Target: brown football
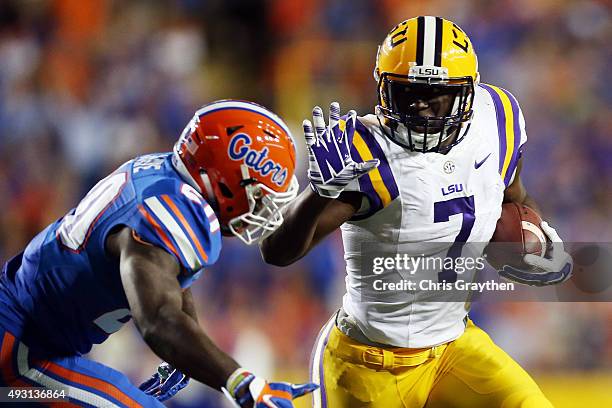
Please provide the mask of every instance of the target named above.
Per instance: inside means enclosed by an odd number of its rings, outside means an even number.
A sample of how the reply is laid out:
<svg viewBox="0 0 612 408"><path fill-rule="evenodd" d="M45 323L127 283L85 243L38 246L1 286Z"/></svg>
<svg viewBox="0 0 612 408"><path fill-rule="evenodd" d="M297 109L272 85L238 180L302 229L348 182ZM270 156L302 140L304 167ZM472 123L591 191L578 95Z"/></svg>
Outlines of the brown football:
<svg viewBox="0 0 612 408"><path fill-rule="evenodd" d="M510 265L519 268L531 268L522 261L525 254L532 254L544 256L547 248L547 241L546 236L539 225L542 221L539 215L532 209L522 204L511 202L502 205L502 213L497 223L495 232L484 252L488 262L495 268L499 270L505 265Z"/></svg>

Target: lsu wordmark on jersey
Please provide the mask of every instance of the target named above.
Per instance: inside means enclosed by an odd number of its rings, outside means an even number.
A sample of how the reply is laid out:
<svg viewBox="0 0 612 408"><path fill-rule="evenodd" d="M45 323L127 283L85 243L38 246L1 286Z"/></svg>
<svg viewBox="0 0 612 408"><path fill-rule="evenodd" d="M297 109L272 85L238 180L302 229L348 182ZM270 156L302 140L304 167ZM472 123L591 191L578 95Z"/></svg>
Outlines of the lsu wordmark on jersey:
<svg viewBox="0 0 612 408"><path fill-rule="evenodd" d="M397 253L414 255L447 253L456 243L488 243L494 231L506 189L512 184L527 136L523 116L516 98L500 87L480 83L475 52L467 35L455 23L436 17L423 16L402 22L391 31L379 49L375 76L378 81L379 101L375 114L358 117L348 137L351 158L358 163L376 159L380 162L375 169L349 183L344 190L362 193L362 206L352 219L341 226L347 268L346 289L341 309L322 330L313 351L312 378L322 387L315 395L315 407L546 407L551 406L531 377L468 318L469 302L447 300L444 293L421 292L417 290L397 292L378 291L366 284L373 273L371 263L365 262L365 251L383 254ZM438 280L453 281L458 277L452 270L438 275Z"/></svg>

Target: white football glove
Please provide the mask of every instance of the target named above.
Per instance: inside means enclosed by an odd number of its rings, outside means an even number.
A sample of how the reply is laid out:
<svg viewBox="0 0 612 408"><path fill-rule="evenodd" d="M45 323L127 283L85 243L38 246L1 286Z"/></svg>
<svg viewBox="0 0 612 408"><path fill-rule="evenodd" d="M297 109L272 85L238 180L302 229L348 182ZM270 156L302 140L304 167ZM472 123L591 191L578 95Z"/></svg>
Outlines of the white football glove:
<svg viewBox="0 0 612 408"><path fill-rule="evenodd" d="M545 234L551 242L552 248L548 257L542 257L537 255L529 254L525 255L523 259L525 263L531 266L535 269L530 271L522 270L506 265L498 274L512 281L533 286L543 286L555 284L563 282L571 277L573 266L573 260L570 254L565 251L562 240L554 228L550 227L547 222L542 221L540 225Z"/></svg>
<svg viewBox="0 0 612 408"><path fill-rule="evenodd" d="M367 173L378 166L380 161L376 159L358 163L353 160L350 153L350 147L355 129L356 113L353 109L348 113L345 130L341 130L339 125L340 109L338 102L334 102L330 106L329 123L326 127L321 108L317 106L313 109L314 132L312 123L308 120L304 120L303 129L308 149L309 159L308 175L311 187L320 196L328 198L337 198L350 182Z"/></svg>

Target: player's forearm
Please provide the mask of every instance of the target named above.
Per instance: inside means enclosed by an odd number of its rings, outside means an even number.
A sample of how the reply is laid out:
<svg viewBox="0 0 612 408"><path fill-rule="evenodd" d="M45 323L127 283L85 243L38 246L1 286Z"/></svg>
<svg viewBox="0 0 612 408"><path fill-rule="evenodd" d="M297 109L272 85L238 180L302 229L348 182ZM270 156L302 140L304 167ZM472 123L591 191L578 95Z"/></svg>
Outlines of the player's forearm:
<svg viewBox="0 0 612 408"><path fill-rule="evenodd" d="M305 255L308 251L311 248L317 227L319 218L323 212L334 200L322 197L315 193L310 188L306 188L300 195L284 212L284 222L274 233L269 236L261 243L260 247L263 258L268 263L280 266L286 266L296 261Z"/></svg>
<svg viewBox="0 0 612 408"><path fill-rule="evenodd" d="M154 352L162 359L192 378L217 389L225 386L227 379L239 366L236 361L216 346L192 317L182 311L178 310L170 312L164 312L160 314L155 325L141 329L145 341Z"/></svg>

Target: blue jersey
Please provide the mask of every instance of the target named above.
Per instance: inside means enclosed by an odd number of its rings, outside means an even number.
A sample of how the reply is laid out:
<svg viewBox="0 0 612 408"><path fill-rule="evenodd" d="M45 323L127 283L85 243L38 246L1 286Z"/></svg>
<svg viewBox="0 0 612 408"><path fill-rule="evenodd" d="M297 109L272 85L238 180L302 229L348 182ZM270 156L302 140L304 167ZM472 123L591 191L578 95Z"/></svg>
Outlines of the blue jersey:
<svg viewBox="0 0 612 408"><path fill-rule="evenodd" d="M182 179L172 164L172 153L165 153L138 157L128 162L94 186L78 205L62 218L49 226L34 238L23 252L5 264L0 279L0 325L21 339L33 349L46 353L75 354L87 353L93 345L101 343L130 319L131 315L121 281L118 260L107 256L104 244L108 235L122 226L130 227L137 239L164 249L175 257L181 268L178 279L181 287L186 288L201 274L203 268L217 261L221 246L220 225L212 209L199 193Z"/></svg>

